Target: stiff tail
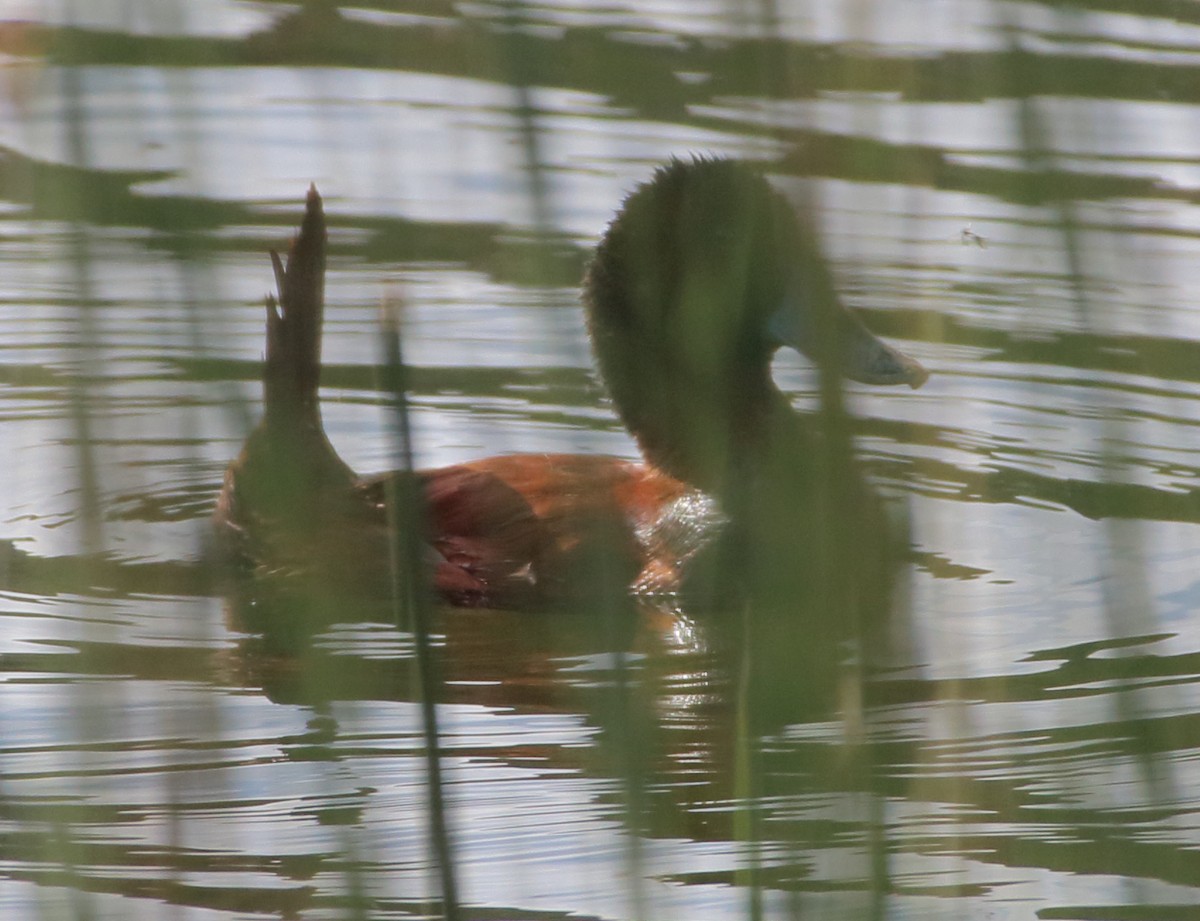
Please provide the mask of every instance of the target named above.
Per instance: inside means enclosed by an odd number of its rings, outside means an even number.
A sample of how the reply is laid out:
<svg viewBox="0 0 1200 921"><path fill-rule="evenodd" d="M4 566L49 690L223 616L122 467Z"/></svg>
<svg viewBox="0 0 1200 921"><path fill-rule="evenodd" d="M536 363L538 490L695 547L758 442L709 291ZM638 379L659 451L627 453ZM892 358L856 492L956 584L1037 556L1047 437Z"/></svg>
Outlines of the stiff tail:
<svg viewBox="0 0 1200 921"><path fill-rule="evenodd" d="M273 421L287 419L288 425L298 420L319 423L318 392L321 362L321 332L323 319L326 258L326 227L321 198L313 184L308 191L305 214L298 234L292 242L285 265L274 250L271 255L278 292L278 302L273 294L267 297L267 342L264 375L264 398L266 419Z"/></svg>
<svg viewBox="0 0 1200 921"><path fill-rule="evenodd" d="M307 567L315 553L314 529L355 511L362 503L352 494L357 477L341 460L323 432L318 402L326 258L326 228L320 196L313 186L308 193L304 218L284 263L276 253L271 254L278 294L267 296L266 355L264 370L264 419L248 437L238 458L228 467L215 518L234 556L271 569Z"/></svg>

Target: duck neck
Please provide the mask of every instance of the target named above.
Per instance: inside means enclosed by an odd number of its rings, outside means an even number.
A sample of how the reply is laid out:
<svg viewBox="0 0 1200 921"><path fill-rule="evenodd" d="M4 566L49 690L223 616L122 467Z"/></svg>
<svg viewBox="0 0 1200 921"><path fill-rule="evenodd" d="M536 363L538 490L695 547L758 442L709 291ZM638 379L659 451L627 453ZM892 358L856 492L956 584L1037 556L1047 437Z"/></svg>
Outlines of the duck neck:
<svg viewBox="0 0 1200 921"><path fill-rule="evenodd" d="M639 401L621 416L635 437L648 464L717 498L730 514L749 500L747 495L783 475L798 474L808 461L813 437L808 421L793 411L765 373L761 380L745 380L730 393L700 395L695 399L692 411L662 418L651 418L652 401Z"/></svg>

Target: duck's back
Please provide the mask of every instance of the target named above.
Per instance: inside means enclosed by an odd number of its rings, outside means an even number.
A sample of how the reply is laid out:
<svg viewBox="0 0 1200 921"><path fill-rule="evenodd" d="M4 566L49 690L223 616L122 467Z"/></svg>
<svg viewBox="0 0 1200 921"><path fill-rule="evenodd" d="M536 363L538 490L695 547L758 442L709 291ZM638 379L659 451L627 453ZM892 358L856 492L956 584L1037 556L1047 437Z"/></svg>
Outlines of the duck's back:
<svg viewBox="0 0 1200 921"><path fill-rule="evenodd" d="M453 603L502 606L567 601L594 592L596 578L628 587L651 562L652 544L646 540L664 511L689 490L683 483L645 466L613 457L566 454L514 454L417 472L424 500L430 546L435 550L434 584L440 596ZM388 474L363 481L360 488L369 503L382 507L389 492L389 482L401 474Z"/></svg>

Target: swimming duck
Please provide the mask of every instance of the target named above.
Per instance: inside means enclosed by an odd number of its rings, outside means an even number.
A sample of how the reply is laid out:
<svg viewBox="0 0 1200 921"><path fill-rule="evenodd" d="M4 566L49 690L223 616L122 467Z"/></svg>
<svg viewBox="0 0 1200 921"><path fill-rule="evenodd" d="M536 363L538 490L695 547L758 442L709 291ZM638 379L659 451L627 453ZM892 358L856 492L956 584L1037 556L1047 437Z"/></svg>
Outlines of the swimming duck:
<svg viewBox="0 0 1200 921"><path fill-rule="evenodd" d="M263 418L226 474L214 519L227 547L261 574L304 570L362 587L366 568L387 572L388 499L399 477L416 477L426 511L428 564L433 587L443 600L458 605L517 606L570 597L602 558L609 575L641 590L678 591L696 570L715 571L717 561L736 560L748 581L785 575L821 588L833 532L862 549L873 573L883 569L888 525L879 503L838 445L837 431L798 414L771 380L770 359L781 345L796 348L818 364L824 380L839 374L864 383L921 385L928 375L918 363L876 338L842 306L814 235L780 193L748 165L728 159L672 160L630 194L604 234L584 278L583 299L596 362L618 413L640 448L645 462L589 455L513 454L430 470L360 478L340 459L323 431L318 400L326 234L321 201L314 187L286 263L271 253L279 298L268 297Z"/></svg>

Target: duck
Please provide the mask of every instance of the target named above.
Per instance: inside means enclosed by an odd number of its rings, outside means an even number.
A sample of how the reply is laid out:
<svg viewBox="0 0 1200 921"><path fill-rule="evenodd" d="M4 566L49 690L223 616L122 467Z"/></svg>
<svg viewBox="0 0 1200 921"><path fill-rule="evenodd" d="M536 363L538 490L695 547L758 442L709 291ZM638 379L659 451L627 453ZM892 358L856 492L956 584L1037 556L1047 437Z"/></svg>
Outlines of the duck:
<svg viewBox="0 0 1200 921"><path fill-rule="evenodd" d="M895 537L883 504L857 468L839 400L841 377L868 384L921 386L929 374L919 362L876 337L843 303L813 228L761 171L740 160L715 157L672 158L629 194L603 234L583 277L582 302L597 369L619 417L639 448L641 459L579 454L513 453L430 469L359 476L340 458L323 429L319 399L327 231L320 194L311 186L300 228L285 259L270 253L278 293L267 297L262 418L226 470L214 517L221 544L242 569L258 578L300 573L350 590L387 592L393 497L407 488L423 505L422 566L437 599L454 606L515 608L553 603L590 593L598 574L628 593L725 597L729 585L766 585L797 603L846 604L886 583ZM797 349L816 365L832 411L799 413L772 380L771 359L781 347ZM842 551L862 561L846 574Z"/></svg>

